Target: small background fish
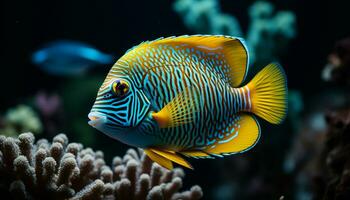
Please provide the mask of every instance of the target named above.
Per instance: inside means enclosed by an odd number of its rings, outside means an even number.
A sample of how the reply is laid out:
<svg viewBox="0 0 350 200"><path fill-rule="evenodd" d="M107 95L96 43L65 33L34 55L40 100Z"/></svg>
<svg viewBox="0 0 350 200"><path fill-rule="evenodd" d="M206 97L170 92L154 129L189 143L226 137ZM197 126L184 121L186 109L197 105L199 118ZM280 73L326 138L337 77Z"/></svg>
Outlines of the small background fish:
<svg viewBox="0 0 350 200"><path fill-rule="evenodd" d="M31 58L32 62L38 66L47 73L55 75L81 75L89 69L98 65L104 65L112 63L113 59L111 55L106 54L87 44L81 42L69 40L60 40L49 43L42 48L33 53Z"/></svg>

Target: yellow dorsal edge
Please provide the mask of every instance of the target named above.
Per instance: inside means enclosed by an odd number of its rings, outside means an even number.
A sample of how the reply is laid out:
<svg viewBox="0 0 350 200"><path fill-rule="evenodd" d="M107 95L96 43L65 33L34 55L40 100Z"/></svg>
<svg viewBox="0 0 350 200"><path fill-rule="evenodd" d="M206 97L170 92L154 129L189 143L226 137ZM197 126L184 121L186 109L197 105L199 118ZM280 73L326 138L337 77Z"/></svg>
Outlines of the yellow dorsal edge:
<svg viewBox="0 0 350 200"><path fill-rule="evenodd" d="M224 59L228 66L228 70L221 69L225 76L228 81L232 87L238 87L244 80L246 76L248 70L249 62L249 56L247 48L243 39L229 36L217 35L191 35L193 36L183 35L185 36L173 37L161 38L156 40L142 43L131 50L137 50L138 48L142 48L152 46L162 45L162 44L174 46L179 46L183 44L187 44L186 47L194 48L205 53L216 53L224 55Z"/></svg>

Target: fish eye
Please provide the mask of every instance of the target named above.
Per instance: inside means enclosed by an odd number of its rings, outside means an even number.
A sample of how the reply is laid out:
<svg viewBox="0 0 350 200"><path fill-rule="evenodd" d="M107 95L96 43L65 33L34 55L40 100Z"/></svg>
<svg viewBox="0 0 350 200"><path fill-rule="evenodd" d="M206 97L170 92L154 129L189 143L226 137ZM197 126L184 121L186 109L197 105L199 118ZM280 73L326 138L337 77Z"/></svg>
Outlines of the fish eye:
<svg viewBox="0 0 350 200"><path fill-rule="evenodd" d="M112 86L112 90L116 97L121 97L125 96L128 92L130 87L129 86L128 82L127 82L123 80L117 80L113 82Z"/></svg>

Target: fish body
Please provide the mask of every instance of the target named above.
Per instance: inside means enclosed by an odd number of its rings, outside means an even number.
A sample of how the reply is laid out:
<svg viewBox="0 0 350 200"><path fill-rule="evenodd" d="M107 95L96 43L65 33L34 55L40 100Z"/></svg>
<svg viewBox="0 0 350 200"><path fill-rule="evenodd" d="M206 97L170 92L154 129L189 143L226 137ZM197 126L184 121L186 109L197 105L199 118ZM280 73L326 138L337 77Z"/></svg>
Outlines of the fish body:
<svg viewBox="0 0 350 200"><path fill-rule="evenodd" d="M145 42L131 49L114 64L97 94L96 101L89 115L91 125L108 135L127 144L142 148L150 158L167 168L172 168L172 162L191 168L191 166L181 155L198 158L208 158L238 153L246 151L253 147L260 137L260 128L254 114L276 124L282 121L286 113L287 105L286 81L284 73L280 66L276 64L270 64L265 68L250 82L246 85L241 86L248 72L249 60L248 52L243 39L225 36L209 36L198 35L163 38L149 42Z"/></svg>
<svg viewBox="0 0 350 200"><path fill-rule="evenodd" d="M31 58L32 62L38 66L43 70L50 74L57 75L79 75L83 73L88 69L94 66L108 64L112 63L113 59L110 55L106 54L87 44L80 42L76 41L64 40L55 41L48 44L44 47L34 52Z"/></svg>

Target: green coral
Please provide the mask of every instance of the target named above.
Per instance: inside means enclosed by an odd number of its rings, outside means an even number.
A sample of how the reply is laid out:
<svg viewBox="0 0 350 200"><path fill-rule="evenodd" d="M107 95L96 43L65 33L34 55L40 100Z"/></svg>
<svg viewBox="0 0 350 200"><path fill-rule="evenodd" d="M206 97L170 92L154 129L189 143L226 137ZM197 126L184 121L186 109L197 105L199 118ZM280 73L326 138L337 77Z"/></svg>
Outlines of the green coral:
<svg viewBox="0 0 350 200"><path fill-rule="evenodd" d="M14 136L18 135L19 132L26 132L41 133L43 128L42 124L38 116L34 110L30 107L26 105L19 105L14 108L9 109L6 113L3 119L3 127L0 128L0 134L3 135L10 136Z"/></svg>
<svg viewBox="0 0 350 200"><path fill-rule="evenodd" d="M273 4L267 1L256 1L249 7L248 12L250 19L247 31L244 32L237 18L233 15L225 13L221 10L219 0L177 0L173 5L174 11L178 13L186 26L191 30L201 34L213 34L228 35L238 37L244 37L250 50L250 62L259 66L266 64L272 60L276 60L286 48L289 41L296 36L296 29L295 25L296 21L296 15L291 11L276 11L276 10Z"/></svg>

